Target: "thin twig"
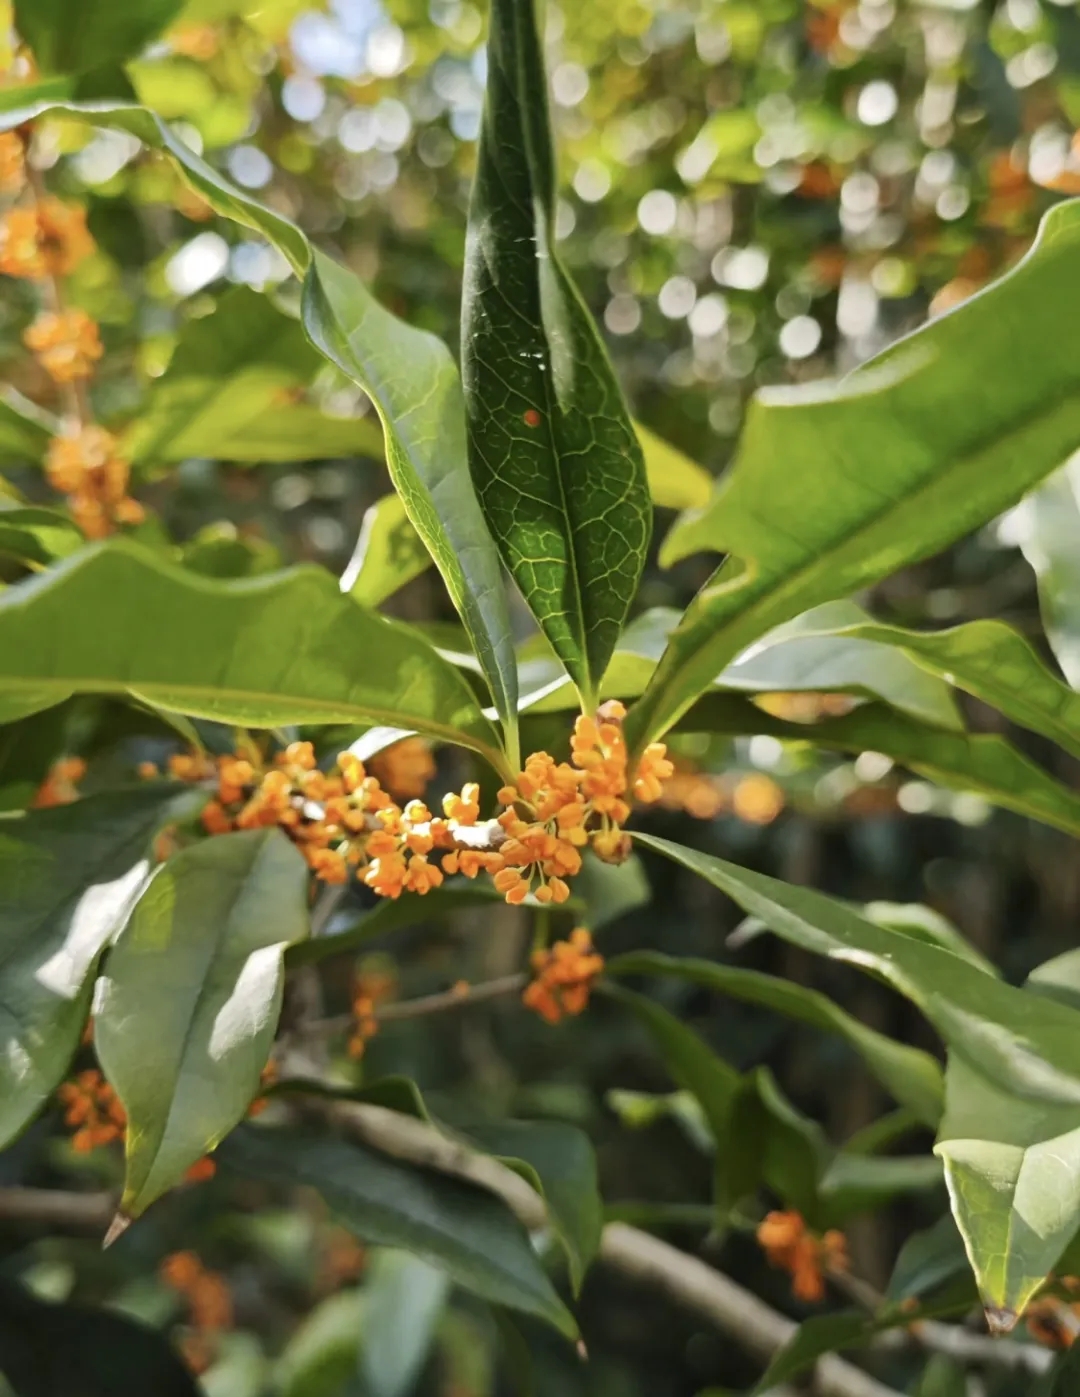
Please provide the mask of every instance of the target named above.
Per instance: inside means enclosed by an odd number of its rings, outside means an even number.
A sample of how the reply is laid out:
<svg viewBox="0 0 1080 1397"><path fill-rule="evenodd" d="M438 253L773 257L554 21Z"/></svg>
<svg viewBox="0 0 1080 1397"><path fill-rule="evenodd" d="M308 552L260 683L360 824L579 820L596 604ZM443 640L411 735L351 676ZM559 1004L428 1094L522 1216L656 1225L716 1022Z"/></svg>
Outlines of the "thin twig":
<svg viewBox="0 0 1080 1397"><path fill-rule="evenodd" d="M408 1000L391 1003L376 1008L373 1015L379 1022L402 1021L480 1003L512 993L524 988L528 978L524 971L460 988L455 988ZM356 1021L352 1014L329 1017L313 1027L313 1031L324 1037L348 1030Z"/></svg>
<svg viewBox="0 0 1080 1397"><path fill-rule="evenodd" d="M85 1193L24 1187L0 1187L0 1221L18 1223L63 1232L100 1234L107 1226L115 1210L116 1198L109 1192Z"/></svg>

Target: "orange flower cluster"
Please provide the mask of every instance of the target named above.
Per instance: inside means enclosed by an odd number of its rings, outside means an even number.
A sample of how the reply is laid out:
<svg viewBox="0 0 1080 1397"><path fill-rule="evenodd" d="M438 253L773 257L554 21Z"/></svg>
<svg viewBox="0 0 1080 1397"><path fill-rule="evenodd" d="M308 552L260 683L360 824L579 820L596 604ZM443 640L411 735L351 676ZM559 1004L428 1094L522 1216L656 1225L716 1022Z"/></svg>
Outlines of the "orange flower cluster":
<svg viewBox="0 0 1080 1397"><path fill-rule="evenodd" d="M15 278L34 280L67 276L94 250L94 243L86 225L86 217L83 208L67 204L51 196L46 196L31 206L16 206L6 211L0 219L0 273Z"/></svg>
<svg viewBox="0 0 1080 1397"><path fill-rule="evenodd" d="M1080 1334L1080 1302L1070 1302L1058 1296L1048 1294L1037 1297L1023 1312L1027 1328L1032 1337L1043 1344L1056 1349L1071 1348ZM1080 1292L1080 1279L1067 1275L1056 1282L1073 1296Z"/></svg>
<svg viewBox="0 0 1080 1397"><path fill-rule="evenodd" d="M353 992L352 1008L355 1024L347 1045L348 1055L356 1061L363 1057L367 1043L378 1032L377 1007L395 994L396 982L394 975L376 971L366 971L357 976Z"/></svg>
<svg viewBox="0 0 1080 1397"><path fill-rule="evenodd" d="M159 1273L165 1284L185 1300L192 1328L181 1342L181 1351L189 1367L196 1373L204 1372L214 1359L220 1334L233 1326L233 1308L231 1295L226 1281L220 1274L206 1268L193 1252L181 1251L167 1256L161 1263Z"/></svg>
<svg viewBox="0 0 1080 1397"><path fill-rule="evenodd" d="M848 1261L844 1234L836 1230L829 1230L820 1236L809 1231L802 1216L796 1211L774 1211L769 1213L759 1226L756 1235L771 1264L788 1271L793 1277L793 1293L796 1298L807 1303L818 1303L824 1298L824 1280L828 1270L842 1271L847 1269Z"/></svg>
<svg viewBox="0 0 1080 1397"><path fill-rule="evenodd" d="M595 979L603 972L604 958L594 950L589 930L580 926L573 931L569 940L556 942L550 949L534 951L531 961L534 977L523 993L523 1003L550 1024L557 1024L565 1015L578 1015L586 1009Z"/></svg>
<svg viewBox="0 0 1080 1397"><path fill-rule="evenodd" d="M89 538L105 537L117 523L138 524L144 517L143 507L127 494L130 472L129 464L120 453L116 438L102 427L93 423L76 429L73 434L55 437L50 441L45 464L47 477L54 488L66 494L73 518Z"/></svg>
<svg viewBox="0 0 1080 1397"><path fill-rule="evenodd" d="M0 132L0 194L18 194L23 189L26 179L25 152L22 140L15 131Z"/></svg>
<svg viewBox="0 0 1080 1397"><path fill-rule="evenodd" d="M126 1128L126 1113L114 1090L97 1069L88 1069L79 1073L72 1081L63 1083L58 1090L58 1099L65 1109L64 1123L76 1129L72 1139L72 1148L79 1153L88 1153L99 1147L122 1137Z"/></svg>
<svg viewBox="0 0 1080 1397"><path fill-rule="evenodd" d="M443 797L441 818L416 798L399 807L376 776L352 753L341 753L329 773L319 770L311 742L293 743L266 767L256 753L223 756L183 755L170 758L170 774L188 782L216 782L216 795L203 810L202 823L209 834L277 825L297 844L315 875L326 883L343 884L352 870L379 895L396 899L404 890L424 895L451 873L473 878L486 871L509 903L520 904L532 891L540 903L562 903L570 896L566 879L580 871L583 847L589 844L602 859L618 863L629 854L629 840L621 827L630 814L630 798L655 802L673 769L662 743L649 746L630 781L622 729L623 705L606 703L596 718L579 717L575 725L571 763L557 763L545 752L531 754L515 784L501 788L498 799L506 808L496 821L480 822L480 788L475 782Z"/></svg>
<svg viewBox="0 0 1080 1397"><path fill-rule="evenodd" d="M31 805L35 808L44 808L71 803L79 797L78 784L86 773L86 762L80 758L63 758L53 763L47 775L35 795Z"/></svg>
<svg viewBox="0 0 1080 1397"><path fill-rule="evenodd" d="M422 797L436 770L429 744L421 737L413 736L393 744L371 758L366 764L371 773L397 802Z"/></svg>
<svg viewBox="0 0 1080 1397"><path fill-rule="evenodd" d="M571 763L557 763L545 752L531 754L516 782L499 790L498 799L507 809L497 818L507 837L498 852L503 866L493 874L495 885L510 904L523 902L537 880L534 896L541 902L564 903L570 894L565 879L581 870L581 849L589 844L598 857L608 862L623 862L629 853L629 840L621 828L630 815L630 797L646 803L658 800L674 769L663 744L655 743L646 748L631 781L622 724L626 709L616 699L602 705L596 717L578 716L571 741Z"/></svg>
<svg viewBox="0 0 1080 1397"><path fill-rule="evenodd" d="M91 376L94 363L102 357L103 350L96 322L83 311L76 309L64 311L42 311L23 334L24 342L55 381L65 384Z"/></svg>

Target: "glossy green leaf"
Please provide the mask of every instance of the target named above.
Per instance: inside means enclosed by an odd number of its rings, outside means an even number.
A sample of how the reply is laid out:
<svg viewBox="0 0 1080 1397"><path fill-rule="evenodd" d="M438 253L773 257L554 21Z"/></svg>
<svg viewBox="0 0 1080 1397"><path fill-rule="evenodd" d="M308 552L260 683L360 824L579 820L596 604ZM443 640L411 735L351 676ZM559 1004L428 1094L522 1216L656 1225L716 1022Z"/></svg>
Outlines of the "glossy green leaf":
<svg viewBox="0 0 1080 1397"><path fill-rule="evenodd" d="M1074 688L1080 687L1080 459L1074 457L1049 479L1024 499L1008 517L1008 535L1018 543L1037 577L1041 612L1046 634L1063 673Z"/></svg>
<svg viewBox="0 0 1080 1397"><path fill-rule="evenodd" d="M175 19L182 7L184 0L124 0L120 5L113 0L14 0L14 22L20 35L32 49L39 69L46 74L83 74L115 64L133 56Z"/></svg>
<svg viewBox="0 0 1080 1397"><path fill-rule="evenodd" d="M246 1114L270 1054L283 995L285 947L308 935L307 867L300 853L277 828L232 833L192 845L163 864L143 894L106 962L95 1011L95 1044L102 1068L127 1109L127 1172L120 1211L131 1219L174 1184Z"/></svg>
<svg viewBox="0 0 1080 1397"><path fill-rule="evenodd" d="M669 976L690 981L720 993L773 1009L781 1014L843 1038L862 1058L881 1084L902 1104L909 1106L923 1122L935 1126L941 1115L943 1089L941 1073L936 1061L924 1051L898 1042L865 1025L838 1007L825 995L801 985L756 971L694 958L675 958L656 952L641 951L620 956L608 963L607 973L615 975Z"/></svg>
<svg viewBox="0 0 1080 1397"><path fill-rule="evenodd" d="M435 337L404 323L379 304L355 274L314 250L298 226L228 183L150 111L128 103L41 103L0 115L0 128L8 128L45 114L62 115L129 131L147 145L171 154L184 178L218 213L264 235L304 280L302 324L313 345L365 391L374 403L385 433L387 466L412 522L432 554L467 629L507 733L511 767L516 769L517 687L508 606L497 550L485 522L468 472L464 410L460 381L450 351ZM413 385L422 380L429 387L419 407Z"/></svg>
<svg viewBox="0 0 1080 1397"><path fill-rule="evenodd" d="M577 1333L574 1321L557 1296L534 1253L525 1230L500 1199L458 1179L413 1166L336 1137L283 1128L244 1125L234 1132L217 1153L228 1168L281 1186L304 1185L317 1189L341 1222L364 1241L404 1249L446 1270L454 1281L486 1299L539 1316L572 1338Z"/></svg>
<svg viewBox="0 0 1080 1397"><path fill-rule="evenodd" d="M10 1380L18 1397L126 1397L198 1397L199 1388L163 1335L118 1313L74 1304L56 1304L41 1299L6 1277L0 1281L0 1372Z"/></svg>
<svg viewBox="0 0 1080 1397"><path fill-rule="evenodd" d="M377 1253L365 1274L364 1296L365 1302L363 1336L359 1366L365 1397L410 1397L435 1337L435 1328L448 1298L449 1278L446 1272L404 1251L384 1250Z"/></svg>
<svg viewBox="0 0 1080 1397"><path fill-rule="evenodd" d="M472 1120L455 1127L456 1132L521 1173L547 1202L549 1219L566 1253L574 1292L579 1292L586 1271L599 1250L603 1219L603 1208L598 1185L596 1157L587 1136L576 1127L556 1121L502 1120Z"/></svg>
<svg viewBox="0 0 1080 1397"><path fill-rule="evenodd" d="M953 789L978 793L991 803L1080 836L1080 798L996 734L953 733L920 724L875 704L863 706L847 715L807 725L773 718L754 706L731 695L710 695L696 704L677 725L680 731L738 734L764 734L847 752L877 751L919 775Z"/></svg>
<svg viewBox="0 0 1080 1397"><path fill-rule="evenodd" d="M1080 372L1071 331L1080 315L1080 205L1065 202L1049 210L1029 255L996 285L925 326L838 384L768 389L752 404L735 463L706 510L683 520L666 539L662 557L668 563L704 548L733 554L701 591L678 629L648 691L630 717L630 735L636 744L663 734L733 658L772 628L813 606L851 594L905 565L931 555L1000 513L1051 472L1080 444L1080 404L1074 391ZM1017 374L1018 361L1032 370Z"/></svg>
<svg viewBox="0 0 1080 1397"><path fill-rule="evenodd" d="M533 0L493 0L489 37L487 91L467 237L462 333L462 359L469 427L469 462L484 513L518 586L588 707L593 707L600 683L637 590L650 534L652 515L642 453L597 328L561 262L554 235L555 173L547 100L547 86Z"/></svg>
<svg viewBox="0 0 1080 1397"><path fill-rule="evenodd" d="M364 606L375 607L431 565L431 556L409 519L402 498L395 493L385 496L366 510L355 549L341 579L341 588Z"/></svg>
<svg viewBox="0 0 1080 1397"><path fill-rule="evenodd" d="M125 540L88 548L42 575L0 593L0 698L46 707L78 692L129 694L164 709L223 722L264 727L301 723L394 723L468 745L499 765L496 731L480 711L467 680L407 627L365 611L340 592L332 576L315 567L301 567L266 577L219 582L190 573ZM363 663L363 656L378 655L378 664Z"/></svg>
<svg viewBox="0 0 1080 1397"><path fill-rule="evenodd" d="M999 710L1016 723L1048 737L1075 756L1080 756L1080 695L1050 671L1027 640L1006 623L984 619L937 633L922 633L870 622L844 627L840 634L900 649L933 674L941 676Z"/></svg>
<svg viewBox="0 0 1080 1397"><path fill-rule="evenodd" d="M708 502L713 486L713 479L705 470L676 448L636 421L633 427L643 454L649 490L654 506L682 510L702 507Z"/></svg>
<svg viewBox="0 0 1080 1397"><path fill-rule="evenodd" d="M149 873L148 853L153 834L165 821L178 793L176 786L148 785L138 789L91 796L69 805L0 818L0 886L4 891L0 915L0 1043L0 1146L5 1145L24 1128L65 1074L78 1045L87 1018L95 967L103 949L125 920Z"/></svg>
<svg viewBox="0 0 1080 1397"><path fill-rule="evenodd" d="M17 507L0 509L0 552L30 565L45 566L57 559L68 556L84 543L83 535L69 517L57 511L41 507Z"/></svg>

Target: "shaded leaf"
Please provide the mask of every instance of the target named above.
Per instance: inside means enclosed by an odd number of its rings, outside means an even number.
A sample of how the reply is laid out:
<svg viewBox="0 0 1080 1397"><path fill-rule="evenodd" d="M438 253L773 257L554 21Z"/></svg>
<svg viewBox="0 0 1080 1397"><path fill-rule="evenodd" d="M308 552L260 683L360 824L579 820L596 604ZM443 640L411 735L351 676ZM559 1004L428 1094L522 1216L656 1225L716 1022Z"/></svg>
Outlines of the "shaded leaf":
<svg viewBox="0 0 1080 1397"><path fill-rule="evenodd" d="M404 1249L446 1270L454 1281L486 1299L539 1316L572 1338L577 1333L574 1321L557 1296L536 1257L523 1227L500 1199L455 1178L417 1168L342 1139L289 1129L245 1125L235 1130L218 1152L218 1159L229 1168L280 1185L306 1185L317 1189L342 1223L364 1241Z"/></svg>
<svg viewBox="0 0 1080 1397"><path fill-rule="evenodd" d="M359 1363L364 1397L408 1397L420 1375L434 1337L435 1329L448 1297L449 1278L446 1272L407 1252L388 1250L378 1252L364 1275L364 1330Z"/></svg>
<svg viewBox="0 0 1080 1397"><path fill-rule="evenodd" d="M0 699L44 708L77 692L131 694L163 709L224 722L264 727L298 723L393 722L470 746L499 764L496 731L482 714L466 679L409 628L366 611L341 593L331 575L311 566L242 581L215 581L192 574L123 539L89 547L38 578L10 587L0 595ZM378 654L379 665L358 665L357 656Z"/></svg>
<svg viewBox="0 0 1080 1397"><path fill-rule="evenodd" d="M69 517L57 511L37 506L27 507L0 508L0 554L6 554L26 563L44 566L77 550L85 541L82 534Z"/></svg>
<svg viewBox="0 0 1080 1397"><path fill-rule="evenodd" d="M0 920L0 1145L7 1144L26 1125L65 1075L83 1031L89 1008L94 968L103 949L125 920L149 873L147 857L152 836L168 817L179 789L159 784L86 797L75 803L0 819L0 886L5 890Z"/></svg>
<svg viewBox="0 0 1080 1397"><path fill-rule="evenodd" d="M0 812L21 810L29 806L47 774L58 752L62 751L68 714L63 705L31 715L17 722L0 727Z"/></svg>
<svg viewBox="0 0 1080 1397"><path fill-rule="evenodd" d="M215 1146L244 1115L254 1098L274 1040L283 992L285 947L308 934L307 867L296 847L277 828L230 833L189 846L162 866L139 901L106 962L95 1013L95 1044L104 1072L122 1100L128 1116L126 1180L120 1211L134 1218Z"/></svg>
<svg viewBox="0 0 1080 1397"><path fill-rule="evenodd" d="M662 559L668 563L704 548L734 554L701 590L673 638L649 689L630 716L629 732L636 744L663 734L732 659L760 636L802 610L853 593L909 563L931 555L998 514L1056 468L1080 442L1080 411L1074 390L1080 374L1069 331L1080 313L1080 205L1063 203L1050 210L1027 257L993 287L915 332L839 384L763 390L751 406L736 461L706 509L681 521L666 539ZM1018 361L1033 371L1016 374Z"/></svg>
<svg viewBox="0 0 1080 1397"><path fill-rule="evenodd" d="M826 1032L840 1035L861 1057L883 1086L901 1103L911 1107L923 1122L935 1126L941 1114L943 1085L940 1069L932 1057L921 1050L898 1042L865 1025L841 1009L825 995L801 985L757 971L691 958L673 958L658 952L632 952L608 962L607 974L671 976L690 981L718 992L764 1006Z"/></svg>
<svg viewBox="0 0 1080 1397"><path fill-rule="evenodd" d="M341 588L364 606L375 607L431 565L431 556L409 519L400 495L390 493L366 509L355 549L341 579Z"/></svg>
<svg viewBox="0 0 1080 1397"><path fill-rule="evenodd" d="M273 1391L281 1397L338 1397L357 1374L365 1308L365 1293L359 1289L347 1289L325 1298L307 1314L291 1335L275 1366Z"/></svg>
<svg viewBox="0 0 1080 1397"><path fill-rule="evenodd" d="M1037 577L1041 612L1046 633L1060 667L1073 688L1080 687L1080 459L1074 458L1018 505L1008 518L1009 534L1015 537Z"/></svg>
<svg viewBox="0 0 1080 1397"><path fill-rule="evenodd" d="M776 1386L808 1370L823 1355L867 1341L885 1327L860 1311L848 1310L831 1314L814 1316L801 1324L792 1338L773 1359L762 1377L752 1390L751 1397L763 1397ZM910 1316L895 1319L894 1323L910 1323Z"/></svg>
<svg viewBox="0 0 1080 1397"><path fill-rule="evenodd" d="M962 1238L952 1215L947 1212L930 1228L914 1233L905 1240L895 1262L886 1293L890 1300L918 1299L960 1276L968 1274L970 1269Z"/></svg>
<svg viewBox="0 0 1080 1397"><path fill-rule="evenodd" d="M594 707L600 683L637 589L651 529L651 509L642 454L598 330L560 259L554 235L555 173L543 59L532 0L493 0L489 37L487 92L468 227L462 329L462 360L469 428L469 462L481 504L508 568L588 708Z"/></svg>
<svg viewBox="0 0 1080 1397"><path fill-rule="evenodd" d="M112 0L14 0L14 22L20 35L32 49L39 69L46 74L81 74L112 65L136 54L180 13L184 0L125 0L119 5Z"/></svg>
<svg viewBox="0 0 1080 1397"><path fill-rule="evenodd" d="M10 1280L0 1278L0 1373L9 1379L18 1397L147 1397L198 1397L198 1386L162 1335L117 1313L43 1301Z"/></svg>

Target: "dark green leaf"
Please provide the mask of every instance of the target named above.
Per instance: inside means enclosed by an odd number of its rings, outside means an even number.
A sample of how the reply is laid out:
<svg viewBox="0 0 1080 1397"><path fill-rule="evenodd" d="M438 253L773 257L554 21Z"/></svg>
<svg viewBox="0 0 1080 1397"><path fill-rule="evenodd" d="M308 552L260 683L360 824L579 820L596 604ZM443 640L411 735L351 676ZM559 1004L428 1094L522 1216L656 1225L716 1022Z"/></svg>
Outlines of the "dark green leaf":
<svg viewBox="0 0 1080 1397"><path fill-rule="evenodd" d="M496 731L482 714L467 680L409 628L366 611L341 594L332 576L315 567L301 567L262 578L218 582L189 573L128 541L114 541L86 549L41 576L0 593L0 698L41 708L78 692L131 694L163 709L224 722L264 727L301 723L391 722L473 747L499 766ZM364 656L378 655L378 664L363 663Z"/></svg>
<svg viewBox="0 0 1080 1397"><path fill-rule="evenodd" d="M852 1310L816 1316L803 1322L792 1338L774 1358L752 1392L750 1397L762 1397L780 1384L806 1371L823 1355L865 1342L879 1332L882 1326L862 1312ZM908 1317L899 1322L908 1322Z"/></svg>
<svg viewBox="0 0 1080 1397"><path fill-rule="evenodd" d="M177 854L158 870L107 959L95 1015L95 1045L104 1071L128 1111L127 1176L120 1210L128 1217L137 1217L243 1118L255 1095L273 1043L283 994L285 946L308 935L307 866L295 846L276 828L232 833L198 843Z"/></svg>
<svg viewBox="0 0 1080 1397"><path fill-rule="evenodd" d="M699 959L670 957L659 953L645 951L621 956L608 963L607 972L614 975L653 975L678 977L737 998L769 1007L782 1014L844 1038L897 1101L912 1108L925 1123L935 1126L941 1114L943 1089L940 1069L932 1057L921 1050L898 1042L858 1021L834 1004L827 996L798 984L759 972Z"/></svg>
<svg viewBox="0 0 1080 1397"><path fill-rule="evenodd" d="M0 1372L10 1381L18 1397L149 1397L198 1397L198 1386L162 1335L118 1314L67 1304L45 1302L9 1280L0 1280Z"/></svg>
<svg viewBox="0 0 1080 1397"><path fill-rule="evenodd" d="M556 1121L472 1120L454 1126L456 1132L517 1170L546 1199L550 1221L567 1254L574 1293L579 1291L588 1267L597 1254L602 1226L602 1203L598 1188L596 1158L587 1136L578 1128Z"/></svg>
<svg viewBox="0 0 1080 1397"><path fill-rule="evenodd" d="M752 404L736 462L706 510L685 519L666 539L663 556L668 563L704 548L734 554L698 595L675 635L649 689L630 717L629 733L636 744L663 734L734 657L775 626L810 607L851 594L907 564L933 554L1002 511L1055 469L1080 444L1080 408L1074 391L1080 372L1070 330L1080 315L1080 205L1066 203L1049 210L1029 256L995 286L916 332L836 386L769 389ZM1033 371L1018 375L1018 361Z"/></svg>
<svg viewBox="0 0 1080 1397"><path fill-rule="evenodd" d="M462 332L462 358L469 426L469 461L484 513L522 593L588 707L592 706L638 585L651 529L651 509L642 453L598 331L562 263L554 240L555 176L544 67L532 0L493 0L488 48L488 86L468 230Z"/></svg>
<svg viewBox="0 0 1080 1397"><path fill-rule="evenodd" d="M0 727L0 812L19 810L29 806L58 753L62 752L67 715L63 705L31 715L17 722Z"/></svg>
<svg viewBox="0 0 1080 1397"><path fill-rule="evenodd" d="M225 1166L278 1185L305 1185L317 1189L341 1221L364 1241L405 1249L445 1269L454 1281L486 1299L537 1315L571 1337L577 1335L574 1321L557 1296L535 1256L525 1230L501 1200L456 1178L423 1170L337 1138L286 1129L245 1125L237 1129L217 1152Z"/></svg>
<svg viewBox="0 0 1080 1397"><path fill-rule="evenodd" d="M919 1299L943 1285L970 1272L964 1244L951 1213L945 1213L931 1228L913 1234L905 1241L896 1259L887 1292L889 1299L899 1301L912 1298Z"/></svg>
<svg viewBox="0 0 1080 1397"><path fill-rule="evenodd" d="M146 855L154 832L165 822L178 795L176 786L148 785L138 789L91 796L72 804L0 819L0 886L4 891L0 917L0 1003L6 1048L0 1059L0 1145L6 1144L23 1129L66 1073L87 1019L95 967L103 949L125 920L150 871Z"/></svg>
<svg viewBox="0 0 1080 1397"><path fill-rule="evenodd" d="M80 74L111 65L135 55L179 14L184 0L124 0L119 5L113 0L14 0L14 21L18 32L32 49L39 69L48 74Z"/></svg>

